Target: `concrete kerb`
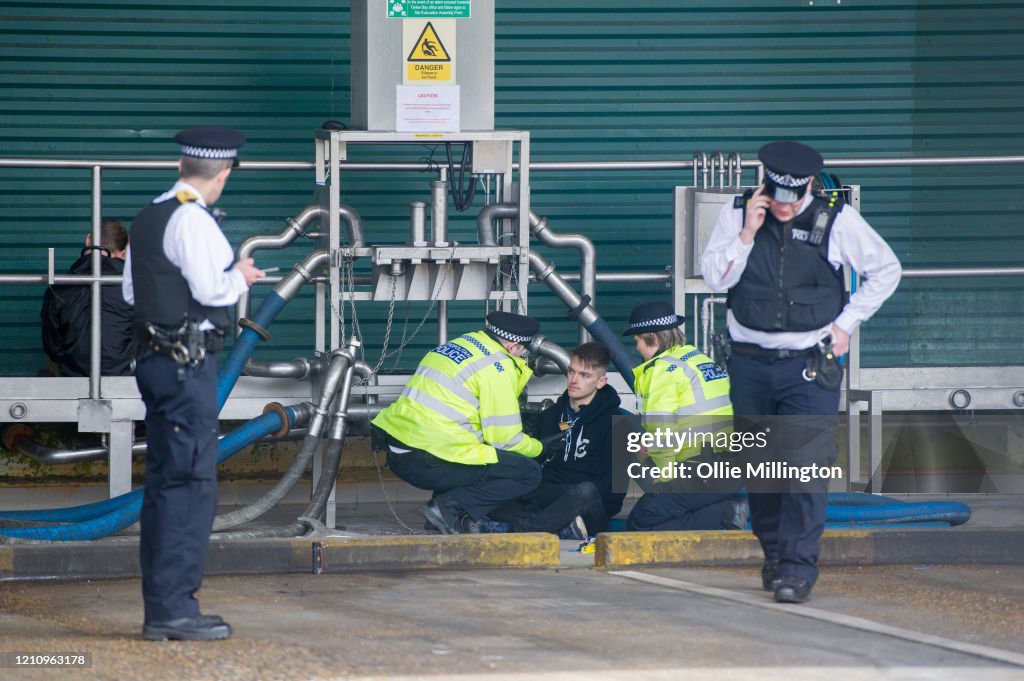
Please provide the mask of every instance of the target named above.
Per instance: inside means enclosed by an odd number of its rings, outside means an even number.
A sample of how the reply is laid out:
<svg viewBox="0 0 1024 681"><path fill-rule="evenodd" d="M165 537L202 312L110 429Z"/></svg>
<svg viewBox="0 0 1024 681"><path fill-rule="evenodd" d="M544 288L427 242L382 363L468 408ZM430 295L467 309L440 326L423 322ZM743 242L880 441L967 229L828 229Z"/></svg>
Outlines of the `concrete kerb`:
<svg viewBox="0 0 1024 681"><path fill-rule="evenodd" d="M1024 563L1024 530L1001 530L949 530L827 530L822 537L820 563L828 565L868 565L914 563L947 564L1003 564ZM703 531L699 532L666 532L610 533L598 535L595 550L595 566L605 568L621 568L631 566L659 566L761 565L763 556L759 543L752 533L729 531Z"/></svg>
<svg viewBox="0 0 1024 681"><path fill-rule="evenodd" d="M220 540L211 541L206 561L205 575L314 572L315 553L319 553L319 568L324 574L352 570L401 570L451 568L558 568L560 543L553 534L525 534L436 536L432 535ZM140 576L138 538L121 538L109 541L49 543L17 543L0 546L0 581L52 579L132 578Z"/></svg>
<svg viewBox="0 0 1024 681"><path fill-rule="evenodd" d="M353 570L402 570L459 568L558 568L561 561L560 542L551 534L526 534L369 536L362 535L307 538L211 540L205 574L301 573L314 571L318 552L320 571L330 574ZM1024 564L1024 529L979 529L975 530L904 530L856 531L828 530L823 534L821 564L856 565L915 563L942 564ZM593 566L616 569L639 566L759 565L763 559L759 544L752 533L729 531L604 533L597 536ZM42 543L19 543L0 545L0 580L130 578L139 576L138 539L132 536L92 542Z"/></svg>

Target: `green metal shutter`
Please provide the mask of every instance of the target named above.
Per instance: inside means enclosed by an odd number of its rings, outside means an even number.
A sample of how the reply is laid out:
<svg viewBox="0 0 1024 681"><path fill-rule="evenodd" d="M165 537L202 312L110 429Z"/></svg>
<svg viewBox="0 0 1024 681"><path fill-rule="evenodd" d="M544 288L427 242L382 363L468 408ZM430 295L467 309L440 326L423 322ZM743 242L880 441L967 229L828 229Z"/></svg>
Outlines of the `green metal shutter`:
<svg viewBox="0 0 1024 681"><path fill-rule="evenodd" d="M499 1L496 14L496 127L531 130L533 160L689 160L695 151L736 151L751 159L764 141L793 137L815 145L827 158L1021 154L1024 101L1024 2L883 2L691 2L647 0L632 3ZM216 123L237 126L249 135L245 159L312 160L312 132L324 119L349 117L348 3L317 1L294 4L235 0L208 7L170 7L154 2L7 2L0 9L0 156L173 159L173 132L190 125ZM863 185L863 214L894 247L906 267L1019 266L1024 259L1024 235L1019 227L1022 166L955 168L832 169L846 182ZM906 282L864 331L864 365L1020 363L1023 314L1021 278ZM558 231L582 232L597 242L599 271L662 270L671 262L672 186L691 184L690 172L534 172L533 206ZM90 222L88 171L0 170L0 272L44 272L47 246L57 246L59 270L71 263ZM220 205L230 214L225 228L235 245L252 232L280 232L283 220L313 200L312 178L305 173L235 173ZM405 241L407 201L426 198L426 175L378 173L350 182L345 199L363 215L371 242ZM6 350L0 373L21 374L42 363L37 324L41 287L4 287L1 321ZM173 182L173 173L105 172L103 215L130 220L139 207ZM312 304L307 295L283 312L263 359L310 353ZM616 329L640 299L670 296L663 284L598 285L598 308ZM576 332L541 286L531 289L531 310L545 319L545 333L561 344L573 345ZM385 327L386 306L359 305L368 359L376 360ZM413 331L427 306L398 304L395 311L393 350L404 328ZM452 305L451 334L478 326L481 304ZM413 363L437 334L428 320L401 363ZM453 216L452 234L461 241L474 238L474 215ZM295 245L286 255L264 256L260 262L287 267L305 249ZM566 271L575 269L574 257L540 248Z"/></svg>

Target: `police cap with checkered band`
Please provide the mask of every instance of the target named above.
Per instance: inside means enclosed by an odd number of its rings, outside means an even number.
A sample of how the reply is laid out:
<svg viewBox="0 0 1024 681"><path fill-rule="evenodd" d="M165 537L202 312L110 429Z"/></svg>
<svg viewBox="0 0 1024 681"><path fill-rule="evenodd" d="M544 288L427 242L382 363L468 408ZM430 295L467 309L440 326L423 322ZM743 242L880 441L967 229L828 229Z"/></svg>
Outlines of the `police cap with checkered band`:
<svg viewBox="0 0 1024 681"><path fill-rule="evenodd" d="M492 311L485 316L485 329L495 336L509 341L526 345L530 343L540 327L539 321L532 317L501 311Z"/></svg>
<svg viewBox="0 0 1024 681"><path fill-rule="evenodd" d="M777 141L762 146L758 153L759 160L764 164L765 174L765 195L781 203L793 203L803 198L807 185L823 167L823 158L816 150L799 142L791 141Z"/></svg>
<svg viewBox="0 0 1024 681"><path fill-rule="evenodd" d="M640 304L634 307L629 318L630 325L622 335L627 336L633 336L677 327L685 321L685 317L677 315L669 303L661 301L653 301Z"/></svg>
<svg viewBox="0 0 1024 681"><path fill-rule="evenodd" d="M175 141L181 145L181 155L198 158L213 159L232 159L234 168L239 165L238 149L246 143L246 136L239 131L228 127L212 126L205 126L188 129L180 132L174 137Z"/></svg>

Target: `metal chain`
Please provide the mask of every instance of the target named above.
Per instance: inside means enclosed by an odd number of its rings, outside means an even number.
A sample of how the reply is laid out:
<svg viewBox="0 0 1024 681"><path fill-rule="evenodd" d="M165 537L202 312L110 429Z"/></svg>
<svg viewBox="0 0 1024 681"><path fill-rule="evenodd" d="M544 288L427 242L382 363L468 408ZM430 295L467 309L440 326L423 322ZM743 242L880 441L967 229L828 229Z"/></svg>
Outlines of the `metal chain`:
<svg viewBox="0 0 1024 681"><path fill-rule="evenodd" d="M411 534L417 535L436 534L425 530L418 530L407 525L399 516L395 508L393 501L387 491L380 463L378 459L378 452L374 449L371 453L377 472L383 496L389 510L398 524L400 526Z"/></svg>

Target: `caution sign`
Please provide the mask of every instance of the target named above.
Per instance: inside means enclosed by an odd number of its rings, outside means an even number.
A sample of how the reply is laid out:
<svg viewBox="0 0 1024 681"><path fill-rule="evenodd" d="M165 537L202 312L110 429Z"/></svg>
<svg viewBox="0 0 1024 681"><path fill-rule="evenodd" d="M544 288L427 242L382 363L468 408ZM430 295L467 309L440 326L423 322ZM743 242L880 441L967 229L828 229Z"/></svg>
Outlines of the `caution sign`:
<svg viewBox="0 0 1024 681"><path fill-rule="evenodd" d="M421 20L403 20L403 36L405 45L406 63L404 77L404 84L421 84L426 82L437 85L455 85L455 21L448 19L436 19L431 21Z"/></svg>

